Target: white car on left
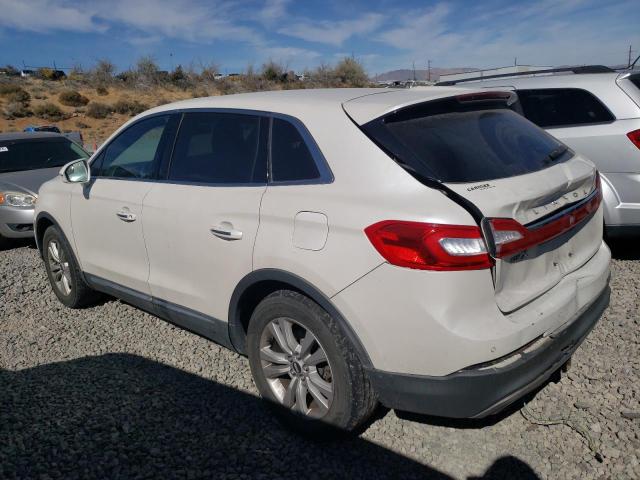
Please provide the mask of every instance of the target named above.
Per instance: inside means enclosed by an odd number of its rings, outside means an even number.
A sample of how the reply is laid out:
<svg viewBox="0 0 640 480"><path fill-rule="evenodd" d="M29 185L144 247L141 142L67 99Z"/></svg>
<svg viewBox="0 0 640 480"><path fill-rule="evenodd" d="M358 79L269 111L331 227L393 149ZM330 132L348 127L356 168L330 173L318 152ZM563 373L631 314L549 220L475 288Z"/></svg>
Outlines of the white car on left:
<svg viewBox="0 0 640 480"><path fill-rule="evenodd" d="M53 178L58 174L60 167L75 159L88 158L89 154L84 149L61 134L45 132L0 133L0 249L8 246L12 239L33 237L34 210L39 188L45 182Z"/></svg>

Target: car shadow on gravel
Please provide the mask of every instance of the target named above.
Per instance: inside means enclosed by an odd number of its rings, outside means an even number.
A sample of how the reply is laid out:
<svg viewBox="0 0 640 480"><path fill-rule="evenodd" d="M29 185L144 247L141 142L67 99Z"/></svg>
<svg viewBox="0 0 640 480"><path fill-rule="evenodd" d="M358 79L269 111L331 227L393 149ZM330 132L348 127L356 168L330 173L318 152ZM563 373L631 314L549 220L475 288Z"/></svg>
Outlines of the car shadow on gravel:
<svg viewBox="0 0 640 480"><path fill-rule="evenodd" d="M640 260L640 239L632 238L622 238L620 239L608 239L606 242L610 249L614 259L625 260Z"/></svg>
<svg viewBox="0 0 640 480"><path fill-rule="evenodd" d="M251 395L166 365L133 355L123 354L109 354L40 366L15 372L0 370L0 478L264 478L399 478L452 479L448 475L360 438L351 436L330 441L312 441L284 429L264 402ZM530 467L515 457L503 457L495 462L480 479L539 479Z"/></svg>
<svg viewBox="0 0 640 480"><path fill-rule="evenodd" d="M12 239L6 243L7 245L0 246L0 252L10 250L27 247L28 248L35 249L37 248L36 244L35 239L31 238L26 238L22 239Z"/></svg>

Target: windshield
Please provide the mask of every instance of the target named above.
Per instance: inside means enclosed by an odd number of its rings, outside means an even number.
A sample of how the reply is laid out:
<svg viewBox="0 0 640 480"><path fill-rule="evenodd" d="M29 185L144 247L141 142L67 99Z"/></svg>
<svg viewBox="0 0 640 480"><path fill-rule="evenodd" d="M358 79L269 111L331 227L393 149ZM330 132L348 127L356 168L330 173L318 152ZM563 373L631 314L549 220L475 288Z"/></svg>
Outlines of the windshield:
<svg viewBox="0 0 640 480"><path fill-rule="evenodd" d="M0 173L58 167L62 166L71 161L82 158L88 158L89 154L76 144L63 137L54 137L52 138L24 139L16 140L0 141Z"/></svg>
<svg viewBox="0 0 640 480"><path fill-rule="evenodd" d="M369 137L406 168L422 176L445 182L474 182L504 178L534 172L571 158L572 153L564 145L524 118L508 108L497 108L493 105L486 109L479 109L475 106L458 104L455 100L448 99L444 101L429 102L398 111L364 125L363 129Z"/></svg>

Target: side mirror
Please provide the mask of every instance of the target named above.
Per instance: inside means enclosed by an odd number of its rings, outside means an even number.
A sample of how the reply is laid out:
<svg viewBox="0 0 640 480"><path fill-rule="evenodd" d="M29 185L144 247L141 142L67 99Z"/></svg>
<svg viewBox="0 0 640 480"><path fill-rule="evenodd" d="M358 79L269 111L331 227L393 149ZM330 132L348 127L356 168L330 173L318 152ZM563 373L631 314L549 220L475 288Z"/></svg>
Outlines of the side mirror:
<svg viewBox="0 0 640 480"><path fill-rule="evenodd" d="M69 163L61 168L60 175L65 183L81 183L81 184L89 182L90 178L90 170L87 161L83 159L84 160L77 160Z"/></svg>

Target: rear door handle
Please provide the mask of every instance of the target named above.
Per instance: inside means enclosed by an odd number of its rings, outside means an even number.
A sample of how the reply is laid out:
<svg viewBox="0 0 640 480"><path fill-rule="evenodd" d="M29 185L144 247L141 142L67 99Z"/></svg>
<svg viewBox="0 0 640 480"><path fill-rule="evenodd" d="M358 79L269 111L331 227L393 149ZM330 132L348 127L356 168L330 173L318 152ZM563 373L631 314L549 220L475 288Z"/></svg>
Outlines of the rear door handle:
<svg viewBox="0 0 640 480"><path fill-rule="evenodd" d="M227 240L238 240L242 239L243 234L241 231L233 229L233 225L227 222L223 222L223 223L210 229L211 233L216 236L222 239Z"/></svg>
<svg viewBox="0 0 640 480"><path fill-rule="evenodd" d="M136 220L136 215L127 210L121 210L116 213L116 216L123 221L128 222L132 222Z"/></svg>

